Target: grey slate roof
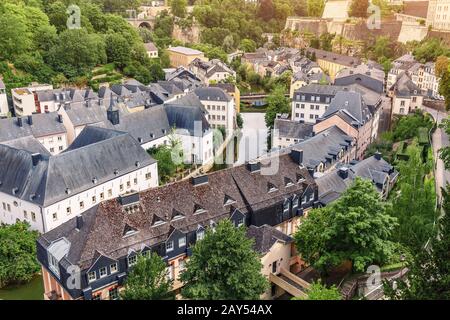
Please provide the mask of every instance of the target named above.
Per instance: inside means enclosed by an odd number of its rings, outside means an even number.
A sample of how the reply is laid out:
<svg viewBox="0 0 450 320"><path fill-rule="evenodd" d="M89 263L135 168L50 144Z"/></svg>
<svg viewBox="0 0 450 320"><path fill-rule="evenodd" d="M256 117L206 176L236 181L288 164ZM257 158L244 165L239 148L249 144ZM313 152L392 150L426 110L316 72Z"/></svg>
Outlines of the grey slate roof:
<svg viewBox="0 0 450 320"><path fill-rule="evenodd" d="M335 113L339 111L347 111L359 124L363 124L367 122L372 116L371 112L363 100L361 94L356 92L348 91L339 91L332 100L328 108L325 112L322 118L327 118Z"/></svg>
<svg viewBox="0 0 450 320"><path fill-rule="evenodd" d="M33 154L34 153L39 153L43 155L50 156L50 154L47 149L32 136L30 135L7 141L1 142L1 144L6 145L19 150L24 150L29 152Z"/></svg>
<svg viewBox="0 0 450 320"><path fill-rule="evenodd" d="M303 140L308 138L313 135L313 124L302 123L295 121L284 119L280 119L276 118L274 124L274 129L279 131L279 137L291 138Z"/></svg>
<svg viewBox="0 0 450 320"><path fill-rule="evenodd" d="M101 105L94 105L87 107L82 104L75 104L77 105L72 105L68 108L64 108L70 120L75 127L87 125L92 124L96 124L101 123L107 120L106 114L106 110L105 106Z"/></svg>
<svg viewBox="0 0 450 320"><path fill-rule="evenodd" d="M365 87L370 89L379 93L384 93L384 81L385 75L384 71L374 68L365 64L361 64L353 68L346 68L342 70L336 75L335 82L336 85L342 85L344 86L354 84L358 84Z"/></svg>
<svg viewBox="0 0 450 320"><path fill-rule="evenodd" d="M73 195L91 188L96 185L92 181L95 177L98 185L116 177L114 172L118 169L119 175L127 174L137 169L137 161L142 166L146 166L155 162L128 133L122 133L114 135L105 134L106 129L87 126L74 142L74 146L57 155L51 156L47 154L41 154L41 160L34 167L32 161L32 152L0 144L0 191L9 194L26 201L32 202L45 207L68 197L67 190ZM96 138L99 134L101 138Z"/></svg>
<svg viewBox="0 0 450 320"><path fill-rule="evenodd" d="M205 115L206 111L197 96L193 93L186 94L186 96L164 105L164 108L167 114L168 121L170 126L174 127L178 130L188 131L190 135L202 136L204 132L208 131L210 127L209 123L206 119ZM195 132L195 122L201 123L202 132Z"/></svg>
<svg viewBox="0 0 450 320"><path fill-rule="evenodd" d="M220 88L216 87L202 87L194 90L194 92L200 100L204 101L208 100L215 101L225 101L229 102L233 99L229 94Z"/></svg>
<svg viewBox="0 0 450 320"><path fill-rule="evenodd" d="M253 247L255 251L262 255L263 255L270 251L270 250L275 243L279 241L283 243L289 243L293 242L293 238L289 236L269 225L263 225L258 227L253 225L248 227L246 234L248 238L254 239L254 245Z"/></svg>
<svg viewBox="0 0 450 320"><path fill-rule="evenodd" d="M342 131L337 126L333 126L304 141L294 145L290 148L298 150L303 150L303 164L308 167L315 168L320 162L326 163L329 157L336 154L346 146L350 145L353 139Z"/></svg>
<svg viewBox="0 0 450 320"><path fill-rule="evenodd" d="M320 96L320 101L325 103L325 97L334 97L338 91L342 90L342 86L330 85L310 84L300 88L294 92L294 98L293 96L294 101L298 101L299 102L304 101L297 96L305 95L305 100L306 102L310 101L310 96Z"/></svg>
<svg viewBox="0 0 450 320"><path fill-rule="evenodd" d="M149 43L145 43L144 45L147 51L158 51L158 50L154 43L152 42L147 42Z"/></svg>
<svg viewBox="0 0 450 320"><path fill-rule="evenodd" d="M414 84L407 74L403 74L394 86L394 92L397 97L409 97L413 95L420 95L421 93L421 89L415 84Z"/></svg>
<svg viewBox="0 0 450 320"><path fill-rule="evenodd" d="M350 67L356 66L360 64L360 59L327 51L319 49L312 48L308 48L306 51L312 53L310 54L315 53L317 59L321 59L336 63Z"/></svg>
<svg viewBox="0 0 450 320"><path fill-rule="evenodd" d="M57 112L53 112L51 113L40 113L31 115L32 119L32 125L29 124L27 117L22 117L22 128L18 124L18 118L14 118L0 119L0 142L6 141L31 135L37 138L53 135L66 133L66 129L63 123L59 122Z"/></svg>
<svg viewBox="0 0 450 320"><path fill-rule="evenodd" d="M337 199L352 183L356 176L361 177L372 181L379 192L381 192L381 186L389 175L393 181L397 177L398 173L390 164L383 159L378 160L373 156L351 165L349 164L340 166L348 168L348 179L343 179L338 173L338 168L316 179L319 190L319 201L325 205Z"/></svg>

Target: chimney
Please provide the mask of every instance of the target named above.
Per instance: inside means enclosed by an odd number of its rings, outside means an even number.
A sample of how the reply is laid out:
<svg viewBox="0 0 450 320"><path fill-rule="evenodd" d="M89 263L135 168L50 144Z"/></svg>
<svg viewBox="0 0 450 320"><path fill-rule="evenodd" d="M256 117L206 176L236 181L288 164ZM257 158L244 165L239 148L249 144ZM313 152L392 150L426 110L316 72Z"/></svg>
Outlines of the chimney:
<svg viewBox="0 0 450 320"><path fill-rule="evenodd" d="M376 152L375 152L374 156L376 160L381 160L382 156L382 154L378 151Z"/></svg>
<svg viewBox="0 0 450 320"><path fill-rule="evenodd" d="M348 168L346 167L342 167L338 169L338 175L343 179L347 179L348 177Z"/></svg>
<svg viewBox="0 0 450 320"><path fill-rule="evenodd" d="M294 147L291 151L290 155L292 159L293 159L295 163L300 165L301 164L303 163L303 150L299 149L294 149Z"/></svg>
<svg viewBox="0 0 450 320"><path fill-rule="evenodd" d="M79 216L76 216L76 229L81 230L81 227L82 229L84 223L83 218L81 215L77 215Z"/></svg>
<svg viewBox="0 0 450 320"><path fill-rule="evenodd" d="M32 115L28 115L28 124L31 125L33 124Z"/></svg>
<svg viewBox="0 0 450 320"><path fill-rule="evenodd" d="M31 155L32 159L32 162L33 166L37 166L38 162L39 163L41 159L42 158L40 153L35 153Z"/></svg>
<svg viewBox="0 0 450 320"><path fill-rule="evenodd" d="M307 168L309 174L313 179L314 177L315 169L310 167Z"/></svg>
<svg viewBox="0 0 450 320"><path fill-rule="evenodd" d="M58 121L59 123L63 123L63 119L61 114L58 114Z"/></svg>
<svg viewBox="0 0 450 320"><path fill-rule="evenodd" d="M207 175L204 175L200 176L192 177L192 179L191 181L194 186L198 186L200 185L207 184L208 182L208 177Z"/></svg>
<svg viewBox="0 0 450 320"><path fill-rule="evenodd" d="M23 127L23 122L21 117L18 117L17 120L17 124L19 127Z"/></svg>
<svg viewBox="0 0 450 320"><path fill-rule="evenodd" d="M246 166L247 168L251 173L256 172L261 170L261 163L258 161L250 161L249 163L248 161Z"/></svg>

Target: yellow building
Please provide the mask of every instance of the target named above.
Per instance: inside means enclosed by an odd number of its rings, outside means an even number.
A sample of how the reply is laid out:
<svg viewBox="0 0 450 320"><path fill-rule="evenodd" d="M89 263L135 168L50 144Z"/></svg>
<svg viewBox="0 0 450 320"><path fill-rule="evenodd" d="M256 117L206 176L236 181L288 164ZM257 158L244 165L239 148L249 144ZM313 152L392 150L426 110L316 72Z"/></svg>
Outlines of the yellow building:
<svg viewBox="0 0 450 320"><path fill-rule="evenodd" d="M168 47L167 51L169 55L170 63L172 67L177 67L182 66L187 67L193 60L197 58L206 61L208 60L201 51L190 48L178 46L176 47Z"/></svg>
<svg viewBox="0 0 450 320"><path fill-rule="evenodd" d="M317 62L321 69L329 75L332 82L334 82L335 77L338 72L345 68L355 67L361 63L360 59L357 58L317 49L310 48L305 51L310 55L310 56L313 61Z"/></svg>

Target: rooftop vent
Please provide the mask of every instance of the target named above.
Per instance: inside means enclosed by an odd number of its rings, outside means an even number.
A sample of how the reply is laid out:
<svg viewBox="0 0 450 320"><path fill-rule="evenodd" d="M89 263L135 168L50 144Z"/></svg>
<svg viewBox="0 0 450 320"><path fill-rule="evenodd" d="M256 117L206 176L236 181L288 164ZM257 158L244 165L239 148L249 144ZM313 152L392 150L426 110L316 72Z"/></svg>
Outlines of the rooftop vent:
<svg viewBox="0 0 450 320"><path fill-rule="evenodd" d="M63 119L61 114L58 114L58 121L59 123L63 123Z"/></svg>
<svg viewBox="0 0 450 320"><path fill-rule="evenodd" d="M260 171L261 169L261 163L258 161L249 161L246 166L247 168L251 173Z"/></svg>
<svg viewBox="0 0 450 320"><path fill-rule="evenodd" d="M114 175L118 175L119 174L119 170L117 169L114 170Z"/></svg>
<svg viewBox="0 0 450 320"><path fill-rule="evenodd" d="M338 169L338 175L343 179L347 179L348 177L348 170L350 170L346 167L342 167Z"/></svg>
<svg viewBox="0 0 450 320"><path fill-rule="evenodd" d="M136 161L135 164L136 167L140 167L140 162L138 161Z"/></svg>
<svg viewBox="0 0 450 320"><path fill-rule="evenodd" d="M20 188L16 187L12 189L13 196L14 195L16 195L18 193L19 189Z"/></svg>
<svg viewBox="0 0 450 320"><path fill-rule="evenodd" d="M33 124L33 120L32 115L28 115L28 124L31 125Z"/></svg>
<svg viewBox="0 0 450 320"><path fill-rule="evenodd" d="M17 124L19 127L23 127L23 124L22 119L23 118L19 117L17 119Z"/></svg>
<svg viewBox="0 0 450 320"><path fill-rule="evenodd" d="M37 166L37 165L40 161L42 158L41 154L39 153L35 153L31 155L32 161L33 166Z"/></svg>
<svg viewBox="0 0 450 320"><path fill-rule="evenodd" d="M374 155L375 159L377 160L381 160L382 156L382 155L378 150Z"/></svg>
<svg viewBox="0 0 450 320"><path fill-rule="evenodd" d="M95 176L92 180L92 183L95 184L99 181L97 179Z"/></svg>
<svg viewBox="0 0 450 320"><path fill-rule="evenodd" d="M65 193L69 195L70 193L71 195L71 189L70 188L66 188Z"/></svg>
<svg viewBox="0 0 450 320"><path fill-rule="evenodd" d="M81 230L81 227L82 229L84 223L83 218L81 215L78 215L76 218L76 229Z"/></svg>
<svg viewBox="0 0 450 320"><path fill-rule="evenodd" d="M143 142L143 139L140 137L138 137L138 142L141 143Z"/></svg>

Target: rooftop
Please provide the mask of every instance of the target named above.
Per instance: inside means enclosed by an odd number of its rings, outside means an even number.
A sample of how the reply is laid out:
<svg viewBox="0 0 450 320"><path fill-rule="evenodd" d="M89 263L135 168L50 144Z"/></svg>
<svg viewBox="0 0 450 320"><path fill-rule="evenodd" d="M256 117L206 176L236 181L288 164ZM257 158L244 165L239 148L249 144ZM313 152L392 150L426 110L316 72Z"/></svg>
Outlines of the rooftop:
<svg viewBox="0 0 450 320"><path fill-rule="evenodd" d="M170 47L166 50L188 55L201 55L204 53L198 50L186 47L178 46L174 46L176 47Z"/></svg>

